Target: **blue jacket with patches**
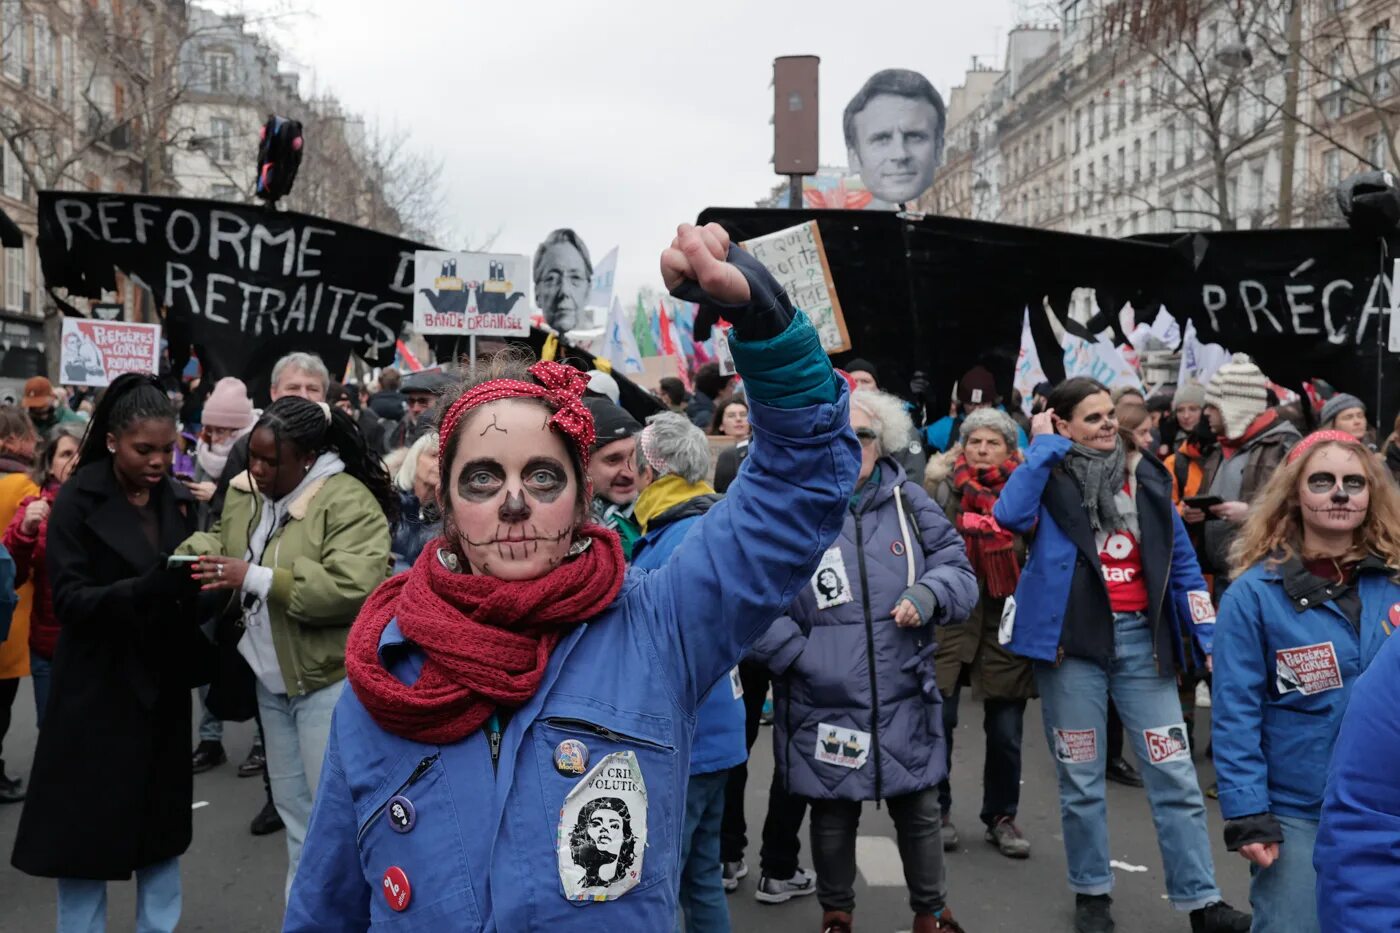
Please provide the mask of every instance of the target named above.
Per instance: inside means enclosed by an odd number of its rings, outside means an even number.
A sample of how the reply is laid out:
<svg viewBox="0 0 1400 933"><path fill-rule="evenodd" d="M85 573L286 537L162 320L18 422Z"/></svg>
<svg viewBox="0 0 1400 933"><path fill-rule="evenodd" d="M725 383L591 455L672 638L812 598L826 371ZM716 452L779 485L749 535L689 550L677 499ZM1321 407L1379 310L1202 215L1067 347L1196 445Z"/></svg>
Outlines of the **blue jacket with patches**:
<svg viewBox="0 0 1400 933"><path fill-rule="evenodd" d="M1017 589L1015 622L1009 651L1040 661L1056 662L1064 626L1073 613L1075 625L1106 625L1108 657L1112 655L1112 615L1099 620L1086 617L1092 612L1110 613L1098 549L1078 483L1060 466L1073 444L1060 435L1039 435L1026 451L1025 463L1011 475L994 507L994 517L1006 529L1021 534L1036 530ZM1143 455L1135 468L1143 572L1149 595L1148 615L1159 673L1174 673L1175 667L1195 667L1198 657L1182 622L1192 622L1192 593L1201 619L1191 627L1200 652L1210 654L1214 619L1206 597L1205 583L1185 527L1171 500L1171 476L1157 460Z"/></svg>
<svg viewBox="0 0 1400 933"><path fill-rule="evenodd" d="M690 775L706 774L730 768L746 761L748 753L745 732L745 707L741 691L736 696L737 672L732 668L711 687L696 711L694 735L689 767ZM632 566L640 570L656 570L664 566L671 555L702 518L723 497L707 495L678 504L647 522L645 535L635 545ZM696 590L688 604L704 619L713 617L712 592Z"/></svg>
<svg viewBox="0 0 1400 933"><path fill-rule="evenodd" d="M1393 572L1378 561L1360 570L1355 585L1361 604L1359 631L1331 598L1333 589L1307 574L1295 561L1276 566L1258 563L1231 584L1222 602L1215 632L1211 730L1222 814L1227 820L1264 813L1316 820L1321 809L1328 764L1354 682L1369 665L1387 639L1390 609L1400 603L1400 586L1391 579Z"/></svg>
<svg viewBox="0 0 1400 933"><path fill-rule="evenodd" d="M1364 673L1357 678L1333 749L1313 857L1317 878L1318 920L1324 933L1400 930L1400 845L1400 714L1400 638L1387 638Z"/></svg>
<svg viewBox="0 0 1400 933"><path fill-rule="evenodd" d="M597 618L582 620L554 649L538 692L506 722L494 768L486 729L450 745L429 745L388 734L374 722L351 690L345 690L335 712L317 798L284 923L287 931L414 930L452 931L665 930L675 927L685 798L697 705L811 576L821 555L839 533L858 469L859 448L850 429L846 388L835 376L810 324L800 312L784 333L768 341L731 341L737 366L749 382L755 443L740 483L703 517L657 571L629 570L617 600ZM640 874L635 887L612 900L571 900L561 877L559 857L569 858L568 827L561 826L564 799L583 779L555 771L554 750L568 738L587 746L590 767L612 752L634 753L647 794L647 839L633 839ZM412 683L421 667L421 653L390 623L380 640L380 658L396 678ZM417 819L410 832L395 832L385 815L389 799L400 794L413 801ZM400 913L385 898L385 873L395 866L407 877L411 895ZM694 612L696 593L708 594L706 613Z"/></svg>

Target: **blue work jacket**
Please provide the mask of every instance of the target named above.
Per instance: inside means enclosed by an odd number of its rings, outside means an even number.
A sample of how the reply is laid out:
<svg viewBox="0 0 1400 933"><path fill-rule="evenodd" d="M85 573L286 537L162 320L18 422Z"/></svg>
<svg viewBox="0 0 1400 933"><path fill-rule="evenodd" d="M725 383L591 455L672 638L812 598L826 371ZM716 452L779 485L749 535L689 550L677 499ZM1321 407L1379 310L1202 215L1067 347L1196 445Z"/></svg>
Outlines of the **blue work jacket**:
<svg viewBox="0 0 1400 933"><path fill-rule="evenodd" d="M536 695L508 717L494 761L487 728L448 745L423 744L387 733L374 723L351 689L344 692L335 713L316 803L286 915L286 931L413 930L453 931L670 930L675 925L685 796L697 706L703 694L735 665L745 649L792 600L840 531L858 470L859 449L850 430L846 388L839 384L825 402L785 410L750 399L755 442L739 483L695 525L663 566L653 571L629 570L620 595L601 615L578 625L555 647ZM622 829L636 884L614 899L594 899L608 891L566 886L564 865L579 837L564 812L586 779L557 766L564 752L592 767L614 752L632 754L644 796L646 837L636 832L643 815L632 811ZM380 641L380 658L396 678L412 683L422 664L420 652L390 623ZM404 809L390 804L397 797L412 802L412 828L401 832ZM697 594L704 594L705 613L695 612Z"/></svg>
<svg viewBox="0 0 1400 933"><path fill-rule="evenodd" d="M1263 813L1318 820L1329 762L1354 681L1370 664L1394 627L1392 610L1400 614L1400 589L1387 568L1362 569L1355 583L1362 605L1359 631L1322 589L1290 598L1281 567L1262 562L1249 569L1230 585L1223 599L1216 628L1211 731L1222 815L1228 820Z"/></svg>
<svg viewBox="0 0 1400 933"><path fill-rule="evenodd" d="M1071 605L1075 581L1092 576L1093 593L1106 612L1108 604L1098 549L1078 484L1059 466L1072 448L1070 439L1054 434L1037 436L1026 451L1025 462L1011 475L995 505L993 515L1005 529L1022 534L1035 532L1015 595L1016 607L1013 635L1007 648L1016 654L1042 661L1057 661L1063 628L1068 614L1088 611L1087 605ZM1178 668L1194 667L1198 658L1191 636L1202 654L1210 655L1214 618L1201 571L1185 527L1171 500L1171 477L1156 459L1141 457L1135 469L1143 574L1149 593L1148 619L1160 674L1173 673L1173 661Z"/></svg>
<svg viewBox="0 0 1400 933"><path fill-rule="evenodd" d="M1400 639L1387 638L1368 668L1356 681L1333 749L1313 858L1316 873L1318 918L1323 933L1400 930L1400 804L1400 660Z"/></svg>

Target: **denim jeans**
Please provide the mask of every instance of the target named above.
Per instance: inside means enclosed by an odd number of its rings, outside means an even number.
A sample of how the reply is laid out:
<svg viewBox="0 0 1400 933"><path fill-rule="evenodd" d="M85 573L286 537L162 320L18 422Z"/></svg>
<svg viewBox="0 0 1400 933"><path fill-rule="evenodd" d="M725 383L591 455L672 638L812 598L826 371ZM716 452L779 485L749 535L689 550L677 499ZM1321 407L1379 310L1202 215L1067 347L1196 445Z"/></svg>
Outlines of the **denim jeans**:
<svg viewBox="0 0 1400 933"><path fill-rule="evenodd" d="M327 746L333 711L344 685L343 681L299 697L271 693L258 681L256 688L264 741L268 778L274 804L286 827L288 862L285 895L289 893L297 869Z"/></svg>
<svg viewBox="0 0 1400 933"><path fill-rule="evenodd" d="M31 649L30 654L32 683L36 708L36 719L38 727L42 727L45 712L48 701L52 676L52 660L44 658Z"/></svg>
<svg viewBox="0 0 1400 933"><path fill-rule="evenodd" d="M137 870L136 933L168 933L175 930L180 917L182 897L178 859L173 858ZM58 883L58 933L101 933L106 930L107 882L100 880L59 878Z"/></svg>
<svg viewBox="0 0 1400 933"><path fill-rule="evenodd" d="M1275 815L1283 830L1284 841L1279 848L1279 856L1269 868L1263 869L1251 864L1250 898L1254 916L1252 930L1256 933L1319 933L1320 927L1316 897L1316 875L1313 864L1313 851L1318 830L1318 821Z"/></svg>
<svg viewBox="0 0 1400 933"><path fill-rule="evenodd" d="M1042 702L1045 731L1057 768L1063 831L1070 887L1074 892L1093 895L1109 893L1113 887L1105 795L1105 733L1108 699L1112 697L1141 768L1165 869L1168 900L1179 910L1195 910L1221 898L1215 880L1203 799L1185 738L1175 679L1158 674L1147 619L1141 614L1118 614L1114 620L1114 658L1107 669L1094 661L1068 657L1058 666L1037 662L1035 674Z"/></svg>
<svg viewBox="0 0 1400 933"><path fill-rule="evenodd" d="M897 841L910 898L910 907L916 915L936 915L943 910L946 889L941 830L941 814L936 787L884 800L896 827ZM817 897L824 910L851 912L855 907L856 841L862 806L862 801L817 799L811 801L811 850L817 877Z"/></svg>
<svg viewBox="0 0 1400 933"><path fill-rule="evenodd" d="M983 726L986 744L983 778L983 799L980 819L990 828L1000 816L1015 817L1018 810L1021 775L1022 726L1026 700L988 699L984 700ZM955 686L950 696L944 698L942 710L948 769L951 776L954 731L958 722L961 687ZM949 814L952 806L950 776L938 785L939 801L943 814Z"/></svg>
<svg viewBox="0 0 1400 933"><path fill-rule="evenodd" d="M791 879L799 868L800 830L806 811L806 799L788 794L779 771L775 769L771 780L767 812L763 823L760 862L760 874L775 879ZM721 842L723 862L743 860L747 842L744 802L748 770L746 761L730 769L725 799ZM770 676L765 664L741 661L739 668L746 712L746 747L751 751L759 733L761 709L768 692Z"/></svg>
<svg viewBox="0 0 1400 933"><path fill-rule="evenodd" d="M729 933L730 927L726 896L723 885L720 837L728 773L727 769L689 777L685 807L685 820L682 841L679 904L684 914L684 924L677 923L678 933Z"/></svg>

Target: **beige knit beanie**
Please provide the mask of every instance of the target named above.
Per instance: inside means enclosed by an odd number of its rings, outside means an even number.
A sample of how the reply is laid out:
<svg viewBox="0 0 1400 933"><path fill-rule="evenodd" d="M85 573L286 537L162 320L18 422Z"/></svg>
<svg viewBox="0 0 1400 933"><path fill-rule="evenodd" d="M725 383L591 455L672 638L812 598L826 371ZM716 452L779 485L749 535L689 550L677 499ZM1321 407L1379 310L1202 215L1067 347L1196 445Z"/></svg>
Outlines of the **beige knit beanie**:
<svg viewBox="0 0 1400 933"><path fill-rule="evenodd" d="M1236 353L1229 362L1220 367L1210 380L1205 393L1205 404L1220 409L1227 439L1234 440L1243 436L1252 422L1268 408L1268 379L1247 354Z"/></svg>

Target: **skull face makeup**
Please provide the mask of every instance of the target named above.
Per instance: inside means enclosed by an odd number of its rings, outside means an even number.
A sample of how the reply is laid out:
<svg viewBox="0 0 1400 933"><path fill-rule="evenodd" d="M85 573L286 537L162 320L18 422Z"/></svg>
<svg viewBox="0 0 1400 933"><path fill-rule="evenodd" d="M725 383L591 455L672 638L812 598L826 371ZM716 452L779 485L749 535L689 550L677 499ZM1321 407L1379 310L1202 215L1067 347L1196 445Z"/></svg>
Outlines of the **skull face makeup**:
<svg viewBox="0 0 1400 933"><path fill-rule="evenodd" d="M575 528L583 518L578 474L564 440L549 424L550 410L538 401L522 399L502 399L470 411L460 428L461 440L443 486L443 494L460 547L473 572L507 580L526 580L540 578L566 559Z"/></svg>
<svg viewBox="0 0 1400 933"><path fill-rule="evenodd" d="M1369 508L1370 496L1365 467L1356 451L1334 444L1328 444L1313 452L1299 477L1298 497L1302 522L1305 530L1322 535L1334 535L1355 530L1364 522Z"/></svg>

